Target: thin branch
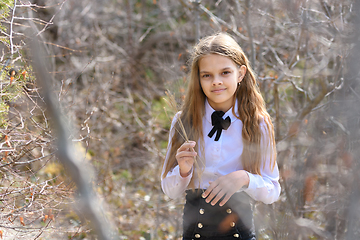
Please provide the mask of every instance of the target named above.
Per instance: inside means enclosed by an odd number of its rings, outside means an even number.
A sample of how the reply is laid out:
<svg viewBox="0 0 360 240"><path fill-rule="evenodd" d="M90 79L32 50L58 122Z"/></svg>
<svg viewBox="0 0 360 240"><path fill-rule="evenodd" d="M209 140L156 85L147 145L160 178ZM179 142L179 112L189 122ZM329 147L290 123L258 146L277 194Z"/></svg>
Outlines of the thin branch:
<svg viewBox="0 0 360 240"><path fill-rule="evenodd" d="M203 10L210 18L218 28L221 28L221 24L230 30L237 36L244 40L248 41L249 39L249 38L245 36L231 26L225 21L218 17L201 4L199 6L201 10Z"/></svg>
<svg viewBox="0 0 360 240"><path fill-rule="evenodd" d="M10 41L11 55L15 54L14 53L13 37L13 24L15 16L15 12L17 4L17 0L14 0L14 4L13 8L12 15L10 23L10 35L9 33L10 37L9 39Z"/></svg>
<svg viewBox="0 0 360 240"><path fill-rule="evenodd" d="M274 82L273 92L274 104L276 116L275 119L275 139L278 139L280 136L280 109L279 102L280 102L279 98L278 83Z"/></svg>
<svg viewBox="0 0 360 240"><path fill-rule="evenodd" d="M63 6L67 1L68 0L64 0L61 4L58 10L51 18L46 24L43 28L43 29L38 32L37 36L44 32L50 24L53 24L53 20L55 17L59 12L62 8Z"/></svg>

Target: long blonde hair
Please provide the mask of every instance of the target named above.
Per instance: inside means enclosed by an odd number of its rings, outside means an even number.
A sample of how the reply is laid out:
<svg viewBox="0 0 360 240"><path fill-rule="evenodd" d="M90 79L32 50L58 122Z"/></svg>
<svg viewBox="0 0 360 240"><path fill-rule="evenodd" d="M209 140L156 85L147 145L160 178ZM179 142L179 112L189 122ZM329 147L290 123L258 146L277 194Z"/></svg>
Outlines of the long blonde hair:
<svg viewBox="0 0 360 240"><path fill-rule="evenodd" d="M224 33L218 33L204 38L193 48L191 60L191 71L186 96L181 111L180 119L190 140L200 141L200 150L203 145L202 119L205 113L205 104L206 96L201 88L199 76L199 61L204 55L213 54L218 54L230 58L236 65L240 66L245 65L247 69L246 73L242 81L235 94L233 105L234 107L236 99L238 102L237 116L243 123L242 136L244 144L243 152L241 157L242 165L245 170L255 174L260 174L261 165L265 166L262 160L262 152L266 151L262 148L261 144L262 131L260 127L261 120L264 119L268 139L263 145L271 148L270 165L273 170L276 160L276 155L274 131L270 116L266 110L264 101L257 84L255 75L246 56L241 48L233 38ZM169 151L168 159L163 176L164 178L170 170L174 168L177 164L175 156L177 150L185 141L181 135L180 125L176 123L171 145ZM233 114L236 115L235 110L233 107ZM193 187L193 179L191 184Z"/></svg>

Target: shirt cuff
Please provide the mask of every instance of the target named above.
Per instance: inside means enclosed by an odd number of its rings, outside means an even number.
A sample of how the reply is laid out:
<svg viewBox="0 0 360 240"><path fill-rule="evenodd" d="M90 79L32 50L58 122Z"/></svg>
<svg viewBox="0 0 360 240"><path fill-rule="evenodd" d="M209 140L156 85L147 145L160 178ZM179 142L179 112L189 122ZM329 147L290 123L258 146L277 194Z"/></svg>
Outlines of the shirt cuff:
<svg viewBox="0 0 360 240"><path fill-rule="evenodd" d="M193 174L193 169L192 167L191 172L188 176L184 177L181 176L180 171L179 165L177 165L173 170L179 180L180 179L182 181L189 180L189 183L191 179Z"/></svg>
<svg viewBox="0 0 360 240"><path fill-rule="evenodd" d="M255 176L247 171L244 171L248 174L249 178L249 182L248 187L243 190L252 190L256 189L256 180Z"/></svg>

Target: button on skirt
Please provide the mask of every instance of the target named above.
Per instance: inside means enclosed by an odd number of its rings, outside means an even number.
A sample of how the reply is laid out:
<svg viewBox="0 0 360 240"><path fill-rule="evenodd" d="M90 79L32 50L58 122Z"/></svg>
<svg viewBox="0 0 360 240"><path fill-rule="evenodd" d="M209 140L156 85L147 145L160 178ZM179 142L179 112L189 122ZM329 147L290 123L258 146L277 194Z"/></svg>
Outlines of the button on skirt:
<svg viewBox="0 0 360 240"><path fill-rule="evenodd" d="M219 204L220 200L214 207L210 203L206 203L204 198L200 195L206 190L200 189L194 190L186 190L186 203L184 208L183 223L183 240L193 239L224 240L230 239L255 240L254 226L253 219L253 214L249 196L244 192L235 193L224 206L220 207Z"/></svg>

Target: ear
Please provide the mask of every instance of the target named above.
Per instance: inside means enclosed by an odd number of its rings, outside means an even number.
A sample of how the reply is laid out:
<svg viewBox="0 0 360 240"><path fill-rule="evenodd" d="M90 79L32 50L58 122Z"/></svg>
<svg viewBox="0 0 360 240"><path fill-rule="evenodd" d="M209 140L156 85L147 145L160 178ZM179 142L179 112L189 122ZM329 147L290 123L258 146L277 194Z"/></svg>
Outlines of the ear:
<svg viewBox="0 0 360 240"><path fill-rule="evenodd" d="M248 68L244 65L241 65L239 69L239 76L238 83L240 83L243 79L246 73L247 69Z"/></svg>

